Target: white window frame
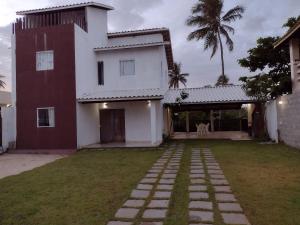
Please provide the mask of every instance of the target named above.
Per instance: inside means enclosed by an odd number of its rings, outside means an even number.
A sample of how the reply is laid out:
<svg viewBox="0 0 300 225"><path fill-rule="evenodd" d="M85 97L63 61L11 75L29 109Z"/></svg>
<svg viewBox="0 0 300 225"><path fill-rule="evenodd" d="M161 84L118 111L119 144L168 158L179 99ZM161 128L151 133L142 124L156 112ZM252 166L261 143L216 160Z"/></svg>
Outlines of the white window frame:
<svg viewBox="0 0 300 225"><path fill-rule="evenodd" d="M136 72L136 70L135 59L127 59L125 60L121 60L119 61L120 67L120 76L123 77L131 76L135 76ZM122 64L127 62L133 62L133 67L134 65L133 70L133 74L127 74L123 73L126 71L123 71Z"/></svg>
<svg viewBox="0 0 300 225"><path fill-rule="evenodd" d="M54 51L52 50L49 50L45 51L37 51L36 54L36 71L41 71L54 70Z"/></svg>
<svg viewBox="0 0 300 225"><path fill-rule="evenodd" d="M42 108L37 108L36 112L37 118L37 127L40 128L54 128L55 126L55 107L40 107ZM41 109L46 110L44 109L48 110L49 118L49 126L40 126L39 123L39 110L43 110ZM51 119L51 114L54 117L52 118Z"/></svg>

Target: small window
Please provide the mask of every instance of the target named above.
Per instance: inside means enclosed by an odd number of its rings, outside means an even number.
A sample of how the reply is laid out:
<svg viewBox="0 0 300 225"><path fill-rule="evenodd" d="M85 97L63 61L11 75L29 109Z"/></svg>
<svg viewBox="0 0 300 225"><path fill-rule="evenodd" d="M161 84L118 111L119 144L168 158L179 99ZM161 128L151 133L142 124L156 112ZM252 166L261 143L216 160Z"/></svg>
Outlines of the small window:
<svg viewBox="0 0 300 225"><path fill-rule="evenodd" d="M100 85L104 85L104 64L101 60L101 62L98 62L98 84Z"/></svg>
<svg viewBox="0 0 300 225"><path fill-rule="evenodd" d="M53 70L54 68L54 51L38 51L40 52L36 52L36 70L38 71Z"/></svg>
<svg viewBox="0 0 300 225"><path fill-rule="evenodd" d="M37 127L55 127L55 115L54 108L52 107L48 108L38 108L37 111Z"/></svg>
<svg viewBox="0 0 300 225"><path fill-rule="evenodd" d="M123 60L121 61L120 62L120 75L123 76L130 76L135 75L135 60Z"/></svg>

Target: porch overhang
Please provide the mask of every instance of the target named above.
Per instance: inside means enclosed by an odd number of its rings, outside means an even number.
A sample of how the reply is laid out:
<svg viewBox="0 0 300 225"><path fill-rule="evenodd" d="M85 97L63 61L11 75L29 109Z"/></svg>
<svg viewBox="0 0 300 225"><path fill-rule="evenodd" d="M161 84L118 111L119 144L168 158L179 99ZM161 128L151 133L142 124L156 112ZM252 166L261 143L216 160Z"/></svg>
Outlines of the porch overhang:
<svg viewBox="0 0 300 225"><path fill-rule="evenodd" d="M152 96L147 97L136 97L132 98L128 97L112 98L90 98L92 99L85 98L87 99L83 98L77 99L77 102L80 103L84 104L93 103L97 103L114 102L120 102L137 101L141 101L158 100L162 100L163 98L163 96Z"/></svg>

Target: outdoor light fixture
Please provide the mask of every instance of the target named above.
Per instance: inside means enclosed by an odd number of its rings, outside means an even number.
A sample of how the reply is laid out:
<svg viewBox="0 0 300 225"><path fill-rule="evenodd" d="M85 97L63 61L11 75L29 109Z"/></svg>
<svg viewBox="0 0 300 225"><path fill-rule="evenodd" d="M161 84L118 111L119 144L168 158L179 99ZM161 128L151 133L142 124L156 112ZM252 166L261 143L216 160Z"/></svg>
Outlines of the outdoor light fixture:
<svg viewBox="0 0 300 225"><path fill-rule="evenodd" d="M280 100L278 103L280 105L284 104L282 103L284 102Z"/></svg>
<svg viewBox="0 0 300 225"><path fill-rule="evenodd" d="M147 101L148 107L151 107L151 101L149 100Z"/></svg>
<svg viewBox="0 0 300 225"><path fill-rule="evenodd" d="M106 109L108 108L107 104L108 105L107 103L103 103L103 108Z"/></svg>

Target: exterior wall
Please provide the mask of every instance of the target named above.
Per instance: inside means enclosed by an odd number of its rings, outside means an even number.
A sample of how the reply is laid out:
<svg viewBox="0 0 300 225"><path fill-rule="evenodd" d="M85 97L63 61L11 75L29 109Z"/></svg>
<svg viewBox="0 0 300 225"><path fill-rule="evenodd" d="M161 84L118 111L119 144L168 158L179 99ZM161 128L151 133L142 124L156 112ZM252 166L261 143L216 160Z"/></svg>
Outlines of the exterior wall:
<svg viewBox="0 0 300 225"><path fill-rule="evenodd" d="M115 46L124 45L140 44L156 42L163 42L163 36L160 34L153 34L151 35L144 35L127 37L111 38L108 41L108 46Z"/></svg>
<svg viewBox="0 0 300 225"><path fill-rule="evenodd" d="M9 145L9 142L12 142L16 141L15 136L15 126L16 128L15 119L15 107L1 107L2 128L2 146L5 151L6 151Z"/></svg>
<svg viewBox="0 0 300 225"><path fill-rule="evenodd" d="M151 129L150 112L150 108L147 101L132 101L130 102L109 103L108 102L106 108L103 103L100 103L100 109L125 109L125 138L127 142L151 142Z"/></svg>
<svg viewBox="0 0 300 225"><path fill-rule="evenodd" d="M162 58L161 54L160 47L151 47L147 48L131 49L125 50L113 51L102 53L97 53L97 61L104 61L104 86L97 86L97 73L94 77L94 82L96 85L93 86L95 92L121 90L123 90L161 88L161 76L163 76L162 71ZM120 60L132 60L133 58L135 61L135 76L120 76ZM86 86L86 92L91 91L90 87Z"/></svg>
<svg viewBox="0 0 300 225"><path fill-rule="evenodd" d="M277 114L277 101L275 100L273 101L268 102L270 103L266 103L266 109L265 113L266 119L266 123L269 136L272 140L278 142L278 131Z"/></svg>
<svg viewBox="0 0 300 225"><path fill-rule="evenodd" d="M99 117L99 104L83 104L77 103L77 148L79 149L85 146L92 144L98 143L100 139L100 126Z"/></svg>
<svg viewBox="0 0 300 225"><path fill-rule="evenodd" d="M277 106L278 112L278 126L280 134L280 140L289 145L295 147L300 148L300 96L300 92L298 92L291 95L284 96L280 98L277 100L278 104Z"/></svg>
<svg viewBox="0 0 300 225"><path fill-rule="evenodd" d="M17 116L17 149L76 149L77 145L76 136L76 106L75 83L75 63L74 40L74 25L61 25L53 27L49 27L25 30L16 32L16 82ZM37 128L37 116L36 109L39 107L55 107L55 128ZM54 50L54 70L48 71L36 71L36 51L42 50Z"/></svg>

